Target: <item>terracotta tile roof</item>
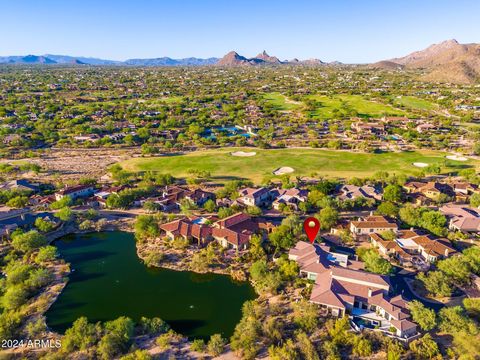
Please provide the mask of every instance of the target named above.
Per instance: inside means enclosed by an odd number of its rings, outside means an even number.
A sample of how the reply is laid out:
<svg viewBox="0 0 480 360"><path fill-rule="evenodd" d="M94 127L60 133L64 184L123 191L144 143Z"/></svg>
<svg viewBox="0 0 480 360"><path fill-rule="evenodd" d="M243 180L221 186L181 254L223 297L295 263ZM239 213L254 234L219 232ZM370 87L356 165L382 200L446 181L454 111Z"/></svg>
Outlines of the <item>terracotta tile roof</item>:
<svg viewBox="0 0 480 360"><path fill-rule="evenodd" d="M56 194L65 195L71 194L76 192L88 189L92 189L93 191L93 187L90 185L79 185L75 186L67 187L56 192Z"/></svg>
<svg viewBox="0 0 480 360"><path fill-rule="evenodd" d="M396 249L397 250L401 248L399 246L395 241L391 240L387 240L383 239L380 235L376 233L371 233L373 234L369 234L370 238L373 240L378 244L379 244L384 248L388 250Z"/></svg>
<svg viewBox="0 0 480 360"><path fill-rule="evenodd" d="M240 212L220 220L215 223L216 227L223 228L230 228L233 226L251 219L251 216L247 214Z"/></svg>
<svg viewBox="0 0 480 360"><path fill-rule="evenodd" d="M312 292L312 296L310 297L310 301L317 303L324 304L340 308L345 309L345 306L343 302L339 297L339 296L330 290L329 290L317 295Z"/></svg>
<svg viewBox="0 0 480 360"><path fill-rule="evenodd" d="M379 288L389 288L390 284L387 277L380 275L362 271L345 268L339 267L332 267L332 276L337 279L341 278L345 281L357 282L355 281L367 283L371 286L375 286Z"/></svg>
<svg viewBox="0 0 480 360"><path fill-rule="evenodd" d="M224 239L229 243L234 245L238 247L248 243L253 233L248 231L240 233L229 229L223 228L213 228L212 235L215 238L220 238Z"/></svg>
<svg viewBox="0 0 480 360"><path fill-rule="evenodd" d="M239 191L241 192L239 192L241 196L251 197L254 198L259 197L267 193L269 193L269 190L266 188L262 187L260 188L246 188Z"/></svg>
<svg viewBox="0 0 480 360"><path fill-rule="evenodd" d="M402 239L409 239L420 235L416 231L411 229L412 230L401 230L397 232L397 238Z"/></svg>
<svg viewBox="0 0 480 360"><path fill-rule="evenodd" d="M408 182L404 184L404 187L410 189L417 190L421 188L427 184L423 182L419 182L413 181L412 182Z"/></svg>
<svg viewBox="0 0 480 360"><path fill-rule="evenodd" d="M202 240L207 238L211 236L212 232L212 228L206 225L193 223L187 219L181 219L160 225L160 229L166 232L171 232L174 236L191 237Z"/></svg>
<svg viewBox="0 0 480 360"><path fill-rule="evenodd" d="M447 257L457 252L451 245L449 240L445 239L438 239L434 240L428 239L429 241L421 243L421 245L426 253L430 255L437 256L443 256ZM412 240L416 241L416 237Z"/></svg>
<svg viewBox="0 0 480 360"><path fill-rule="evenodd" d="M294 248L290 250L289 255L296 257L302 271L317 273L316 281L311 294L310 301L329 306L344 309L354 304L357 300L381 307L394 318L390 322L398 329L402 331L408 330L417 326L406 319L410 316L406 308L406 303L401 295L391 298L387 295L390 285L388 278L383 276L349 268L341 267L329 261L328 258L327 248L323 248L317 245L313 245L306 242L298 242Z"/></svg>
<svg viewBox="0 0 480 360"><path fill-rule="evenodd" d="M366 220L360 221L352 221L351 224L353 224L356 228L363 229L387 228L392 229L396 229L399 227L394 223L389 221L383 217L379 216L371 216L364 219Z"/></svg>
<svg viewBox="0 0 480 360"><path fill-rule="evenodd" d="M399 330L404 331L410 330L416 328L417 326L416 324L410 321L406 320L390 320L391 324L396 328Z"/></svg>

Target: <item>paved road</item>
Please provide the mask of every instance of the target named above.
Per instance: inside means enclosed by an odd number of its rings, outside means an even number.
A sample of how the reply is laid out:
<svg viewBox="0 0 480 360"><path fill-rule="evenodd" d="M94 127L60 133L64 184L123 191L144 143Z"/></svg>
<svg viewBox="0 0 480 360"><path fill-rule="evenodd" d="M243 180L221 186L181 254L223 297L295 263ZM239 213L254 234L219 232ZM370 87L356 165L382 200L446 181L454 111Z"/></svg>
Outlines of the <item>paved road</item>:
<svg viewBox="0 0 480 360"><path fill-rule="evenodd" d="M443 303L437 302L428 301L422 298L417 297L410 289L406 283L405 279L414 279L416 274L404 274L401 268L395 268L396 273L390 277L390 281L394 290L395 294L402 294L405 299L409 301L416 300L422 303L425 307L431 308L437 312L445 306Z"/></svg>

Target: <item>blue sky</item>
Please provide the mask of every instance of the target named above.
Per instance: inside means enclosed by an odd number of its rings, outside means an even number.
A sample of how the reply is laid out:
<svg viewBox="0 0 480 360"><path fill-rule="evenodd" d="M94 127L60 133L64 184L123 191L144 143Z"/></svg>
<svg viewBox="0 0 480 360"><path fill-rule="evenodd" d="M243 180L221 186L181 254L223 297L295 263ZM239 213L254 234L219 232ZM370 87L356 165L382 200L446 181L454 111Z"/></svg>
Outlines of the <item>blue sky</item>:
<svg viewBox="0 0 480 360"><path fill-rule="evenodd" d="M480 42L480 0L404 0L400 1L308 0L244 0L240 1L222 0L173 0L169 1L139 0L126 1L122 0L2 0L0 4L0 56L48 53L98 57L119 60L168 56L176 58L192 56L201 57L222 56L232 49L246 56L253 56L264 50L282 59L301 58L319 58L326 61L336 60L348 63L370 62L405 55L410 52L447 39L456 38L460 43Z"/></svg>

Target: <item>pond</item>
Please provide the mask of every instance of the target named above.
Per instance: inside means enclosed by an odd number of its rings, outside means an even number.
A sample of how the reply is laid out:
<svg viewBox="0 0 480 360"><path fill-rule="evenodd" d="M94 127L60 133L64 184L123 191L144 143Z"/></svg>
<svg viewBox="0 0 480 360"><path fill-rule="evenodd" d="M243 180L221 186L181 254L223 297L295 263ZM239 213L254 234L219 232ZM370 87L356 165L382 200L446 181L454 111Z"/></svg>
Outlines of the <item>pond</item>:
<svg viewBox="0 0 480 360"><path fill-rule="evenodd" d="M90 322L111 320L123 315L127 316L137 321L142 317L159 317L168 322L174 330L191 338L206 338L215 333L220 333L225 337L230 337L241 316L241 307L244 302L255 298L255 292L248 282L233 282L229 276L213 274L201 274L146 267L137 256L133 234L122 232L104 232L106 233L77 234L68 236L55 242L62 257L71 264L72 271L67 286L46 314L47 323L50 328L63 333L79 316L86 316Z"/></svg>

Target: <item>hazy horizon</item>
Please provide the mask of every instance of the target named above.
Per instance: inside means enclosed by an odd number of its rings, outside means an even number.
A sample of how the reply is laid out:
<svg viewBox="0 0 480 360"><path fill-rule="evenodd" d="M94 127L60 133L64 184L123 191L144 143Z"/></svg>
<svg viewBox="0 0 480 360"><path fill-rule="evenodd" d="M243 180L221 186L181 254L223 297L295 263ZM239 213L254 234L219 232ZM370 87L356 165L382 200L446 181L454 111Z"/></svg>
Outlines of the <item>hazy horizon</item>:
<svg viewBox="0 0 480 360"><path fill-rule="evenodd" d="M359 2L348 0L315 2L303 0L295 1L267 1L260 3L249 0L234 4L216 0L197 1L156 2L141 0L135 2L106 0L101 2L90 0L65 2L58 0L48 0L38 3L31 0L3 4L0 32L3 41L0 56L17 56L50 54L98 58L121 61L133 58L155 58L164 57L179 58L196 57L201 58L220 57L233 50L246 57L252 57L264 50L282 60L296 58L303 59L316 58L326 61L340 61L346 63L367 63L402 56L435 43L454 38L461 43L479 42L480 36L480 24L476 18L480 10L480 3L466 0L456 2L427 0L420 3L410 0L399 3L387 3L372 0Z"/></svg>

